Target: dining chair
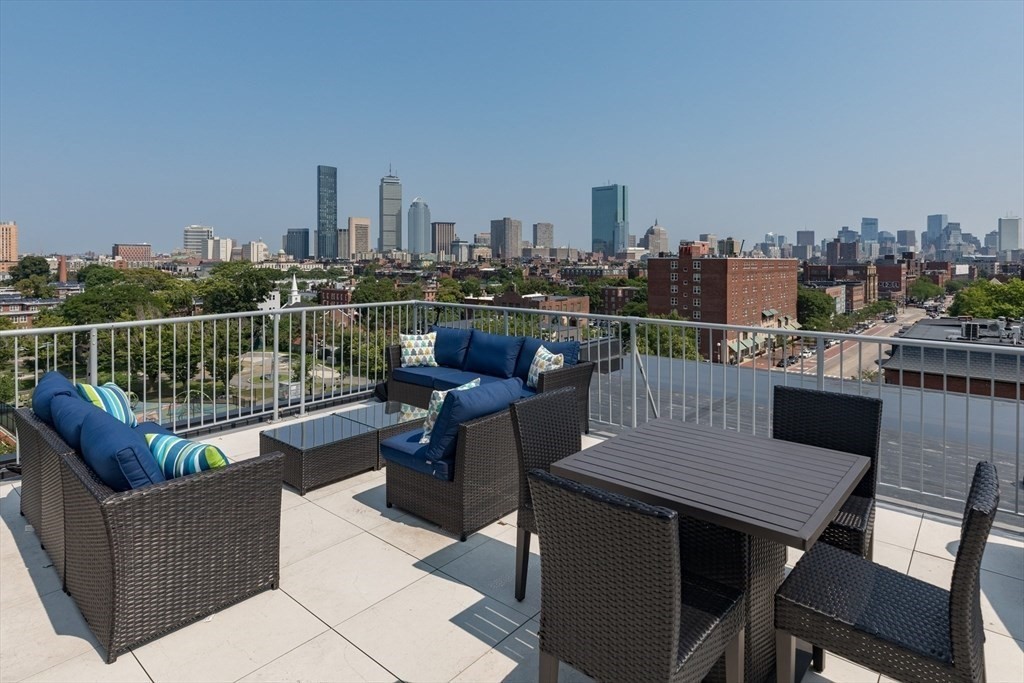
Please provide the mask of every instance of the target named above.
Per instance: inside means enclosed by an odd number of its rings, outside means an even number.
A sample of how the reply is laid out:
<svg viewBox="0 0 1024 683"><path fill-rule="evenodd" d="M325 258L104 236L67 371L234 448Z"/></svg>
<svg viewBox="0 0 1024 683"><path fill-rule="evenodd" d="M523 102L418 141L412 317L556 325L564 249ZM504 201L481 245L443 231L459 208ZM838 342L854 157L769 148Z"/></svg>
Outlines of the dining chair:
<svg viewBox="0 0 1024 683"><path fill-rule="evenodd" d="M999 502L998 474L994 465L985 461L977 464L967 500L949 591L826 544L816 544L798 562L776 594L775 606L777 681L794 681L794 638L800 638L827 649L851 661L898 680L981 683L985 682L984 637L980 598L980 571L983 552Z"/></svg>
<svg viewBox="0 0 1024 683"><path fill-rule="evenodd" d="M543 561L540 627L540 683L556 682L560 660L598 681L700 681L725 654L726 681L737 683L743 680L744 593L681 570L678 513L534 469L528 475L543 548Z"/></svg>
<svg viewBox="0 0 1024 683"><path fill-rule="evenodd" d="M519 503L517 523L515 598L518 602L524 600L528 569L531 535L538 532L526 473L533 469L549 470L552 463L577 452L582 449L575 388L570 386L513 403L510 408L519 466Z"/></svg>

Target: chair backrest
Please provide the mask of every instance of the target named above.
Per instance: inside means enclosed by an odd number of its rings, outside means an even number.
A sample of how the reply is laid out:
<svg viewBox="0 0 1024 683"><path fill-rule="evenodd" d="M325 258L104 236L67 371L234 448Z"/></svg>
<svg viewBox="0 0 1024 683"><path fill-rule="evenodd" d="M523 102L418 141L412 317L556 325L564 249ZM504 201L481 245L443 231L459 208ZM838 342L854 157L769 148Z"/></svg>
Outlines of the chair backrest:
<svg viewBox="0 0 1024 683"><path fill-rule="evenodd" d="M546 473L538 468L528 473L543 547L540 646L545 650L599 681L653 681L670 679L678 658L681 603L681 576L677 513Z"/></svg>
<svg viewBox="0 0 1024 683"><path fill-rule="evenodd" d="M533 469L549 470L553 462L580 451L582 447L575 388L570 386L515 402L510 407L519 465L519 501L521 507L529 507L531 503L530 489L527 482L526 473Z"/></svg>
<svg viewBox="0 0 1024 683"><path fill-rule="evenodd" d="M776 385L774 389L773 404L773 438L836 450L869 457L872 464L852 494L863 497L875 497L882 409L882 401L876 398Z"/></svg>
<svg viewBox="0 0 1024 683"><path fill-rule="evenodd" d="M950 592L950 637L954 667L959 670L972 673L966 680L984 680L984 635L980 599L980 576L981 562L987 540L1000 500L997 470L991 462L980 462L976 467L965 508L960 540L955 562Z"/></svg>

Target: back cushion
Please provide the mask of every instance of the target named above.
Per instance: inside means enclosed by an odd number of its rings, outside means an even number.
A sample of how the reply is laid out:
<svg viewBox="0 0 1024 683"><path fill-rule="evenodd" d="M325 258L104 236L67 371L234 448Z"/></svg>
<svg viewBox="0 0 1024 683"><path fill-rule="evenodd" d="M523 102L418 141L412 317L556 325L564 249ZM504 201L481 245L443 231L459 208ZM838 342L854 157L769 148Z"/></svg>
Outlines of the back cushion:
<svg viewBox="0 0 1024 683"><path fill-rule="evenodd" d="M77 385L77 390L80 396L108 414L130 427L135 427L138 423L127 394L117 385L111 382L101 386L97 386L81 383Z"/></svg>
<svg viewBox="0 0 1024 683"><path fill-rule="evenodd" d="M483 374L501 378L511 378L515 370L518 357L523 344L524 338L492 334L474 330L469 346L464 369L470 372Z"/></svg>
<svg viewBox="0 0 1024 683"><path fill-rule="evenodd" d="M524 343L516 364L514 376L518 377L526 383L530 368L537 351L542 345L553 354L563 354L564 366L572 366L578 364L580 345L578 341L550 342L535 338L527 337Z"/></svg>
<svg viewBox="0 0 1024 683"><path fill-rule="evenodd" d="M145 436L149 447L164 476L169 479L227 466L229 462L222 450L215 446L193 442L173 435L157 434L152 433Z"/></svg>
<svg viewBox="0 0 1024 683"><path fill-rule="evenodd" d="M80 399L77 395L60 394L53 397L50 406L50 410L53 420L53 428L67 445L76 451L81 452L81 432L87 416L94 412L101 412L93 405Z"/></svg>
<svg viewBox="0 0 1024 683"><path fill-rule="evenodd" d="M123 491L165 481L156 461L142 436L122 422L101 410L95 409L88 412L81 428L81 452L84 459L100 480L115 491Z"/></svg>
<svg viewBox="0 0 1024 683"><path fill-rule="evenodd" d="M50 426L54 426L51 410L51 401L55 396L63 394L77 396L75 386L64 375L57 371L50 371L41 377L32 395L32 410L39 419Z"/></svg>
<svg viewBox="0 0 1024 683"><path fill-rule="evenodd" d="M510 404L521 397L522 381L517 378L512 378L503 381L486 384L468 391L450 391L446 397L440 413L432 431L425 457L432 460L452 458L454 454L460 425L471 420L498 412L507 408Z"/></svg>
<svg viewBox="0 0 1024 683"><path fill-rule="evenodd" d="M468 329L461 329L432 326L431 331L436 333L434 353L437 363L442 366L453 368L462 369L464 364L473 331Z"/></svg>

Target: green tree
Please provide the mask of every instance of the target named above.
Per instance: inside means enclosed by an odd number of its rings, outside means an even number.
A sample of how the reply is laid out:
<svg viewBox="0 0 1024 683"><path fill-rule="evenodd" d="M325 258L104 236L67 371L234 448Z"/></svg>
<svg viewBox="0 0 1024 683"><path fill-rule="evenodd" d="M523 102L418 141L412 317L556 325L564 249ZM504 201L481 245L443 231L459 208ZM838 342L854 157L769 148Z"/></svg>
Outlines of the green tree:
<svg viewBox="0 0 1024 683"><path fill-rule="evenodd" d="M385 302L395 300L397 292L394 281L386 278L377 279L375 276L361 279L353 292L352 299L353 303L361 304Z"/></svg>
<svg viewBox="0 0 1024 683"><path fill-rule="evenodd" d="M127 320L139 320L165 317L165 304L152 292L140 285L121 281L104 286L88 288L81 294L68 298L53 310L69 325L79 325Z"/></svg>
<svg viewBox="0 0 1024 683"><path fill-rule="evenodd" d="M955 316L964 315L988 318L1003 316L1014 318L1024 317L1024 280L1015 279L1005 283L994 283L987 280L979 280L957 293L949 310L950 314Z"/></svg>
<svg viewBox="0 0 1024 683"><path fill-rule="evenodd" d="M56 294L56 288L51 284L46 276L40 275L33 275L29 277L21 279L15 283L15 287L24 297L45 298L53 298Z"/></svg>
<svg viewBox="0 0 1024 683"><path fill-rule="evenodd" d="M799 286L797 293L797 316L799 324L816 329L823 329L820 325L827 325L836 312L834 299L823 291Z"/></svg>
<svg viewBox="0 0 1024 683"><path fill-rule="evenodd" d="M266 269L259 269L247 262L230 262L220 264L213 269L209 278L200 285L200 293L203 298L204 313L214 314L256 310L258 304L265 300L273 288L273 282Z"/></svg>
<svg viewBox="0 0 1024 683"><path fill-rule="evenodd" d="M437 302L442 303L460 303L465 299L459 282L453 278L445 277L438 280Z"/></svg>
<svg viewBox="0 0 1024 683"><path fill-rule="evenodd" d="M908 295L919 301L924 301L928 299L943 295L943 289L926 277L917 277L914 281L908 288Z"/></svg>
<svg viewBox="0 0 1024 683"><path fill-rule="evenodd" d="M948 280L945 284L945 290L947 294L955 294L963 289L968 286L967 282L963 280Z"/></svg>
<svg viewBox="0 0 1024 683"><path fill-rule="evenodd" d="M28 279L34 276L42 276L49 280L50 274L49 264L45 258L39 256L29 255L22 258L17 264L11 268L9 273L13 284L19 282L17 281Z"/></svg>
<svg viewBox="0 0 1024 683"><path fill-rule="evenodd" d="M85 284L86 288L94 286L99 286L125 280L125 273L111 267L98 264L89 264L78 271L77 276L78 282Z"/></svg>

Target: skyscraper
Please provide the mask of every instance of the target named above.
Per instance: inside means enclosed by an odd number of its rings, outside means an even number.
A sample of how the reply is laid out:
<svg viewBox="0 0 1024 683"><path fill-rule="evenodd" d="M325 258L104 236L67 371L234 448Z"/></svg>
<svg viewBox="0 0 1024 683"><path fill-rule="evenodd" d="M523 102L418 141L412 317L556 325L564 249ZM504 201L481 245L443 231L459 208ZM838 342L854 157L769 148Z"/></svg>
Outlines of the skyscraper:
<svg viewBox="0 0 1024 683"><path fill-rule="evenodd" d="M18 259L18 231L17 222L0 222L0 264L16 262ZM0 272L6 269L0 268Z"/></svg>
<svg viewBox="0 0 1024 683"><path fill-rule="evenodd" d="M544 247L549 248L554 247L553 224L543 222L533 224L533 246L536 248Z"/></svg>
<svg viewBox="0 0 1024 683"><path fill-rule="evenodd" d="M425 254L435 250L431 248L431 229L430 210L428 204L420 197L416 197L410 205L408 212L408 251L413 254Z"/></svg>
<svg viewBox="0 0 1024 683"><path fill-rule="evenodd" d="M495 258L505 260L520 259L522 254L521 235L522 221L506 217L491 221L491 244L493 252Z"/></svg>
<svg viewBox="0 0 1024 683"><path fill-rule="evenodd" d="M645 233L642 244L652 256L656 256L662 253L669 253L671 249L669 244L669 240L667 231L664 227L659 225L656 218L654 225L649 227ZM707 241L714 242L717 248L717 238L711 234L704 234L709 239L701 241Z"/></svg>
<svg viewBox="0 0 1024 683"><path fill-rule="evenodd" d="M451 254L451 244L455 239L455 222L431 222L430 227L431 238L430 245L430 251L435 254L439 255L443 253L447 254Z"/></svg>
<svg viewBox="0 0 1024 683"><path fill-rule="evenodd" d="M808 246L813 247L815 244L815 232L812 230L798 230L796 234L796 240L797 246Z"/></svg>
<svg viewBox="0 0 1024 683"><path fill-rule="evenodd" d="M592 188L592 251L604 253L609 256L625 251L629 232L628 209L628 186L615 184Z"/></svg>
<svg viewBox="0 0 1024 683"><path fill-rule="evenodd" d="M333 167L320 165L317 169L318 176L317 183L318 209L316 258L321 261L337 259L338 255L337 192L337 169Z"/></svg>
<svg viewBox="0 0 1024 683"><path fill-rule="evenodd" d="M348 217L348 231L350 243L349 249L351 257L371 251L370 240L371 220L367 217Z"/></svg>
<svg viewBox="0 0 1024 683"><path fill-rule="evenodd" d="M310 230L307 228L288 228L286 234L283 239L283 248L286 254L291 256L297 261L302 261L310 259Z"/></svg>
<svg viewBox="0 0 1024 683"><path fill-rule="evenodd" d="M877 242L879 229L877 218L863 217L861 223L861 240L865 242Z"/></svg>
<svg viewBox="0 0 1024 683"><path fill-rule="evenodd" d="M183 235L183 249L187 252L205 259L207 252L207 242L214 238L213 228L208 226L191 225L184 228Z"/></svg>
<svg viewBox="0 0 1024 683"><path fill-rule="evenodd" d="M900 248L917 247L916 230L897 230L896 235L896 241Z"/></svg>
<svg viewBox="0 0 1024 683"><path fill-rule="evenodd" d="M941 214L927 216L927 227L925 235L926 239L923 237L922 242L922 246L934 243L939 240L943 230L948 223L948 215Z"/></svg>
<svg viewBox="0 0 1024 683"><path fill-rule="evenodd" d="M1018 217L998 218L998 223L999 243L998 250L1002 252L1024 249L1024 231L1022 231L1022 219Z"/></svg>
<svg viewBox="0 0 1024 683"><path fill-rule="evenodd" d="M381 179L379 189L379 210L380 232L378 243L378 250L382 253L389 251L402 249L402 186L399 178L391 174L389 169L389 175Z"/></svg>

